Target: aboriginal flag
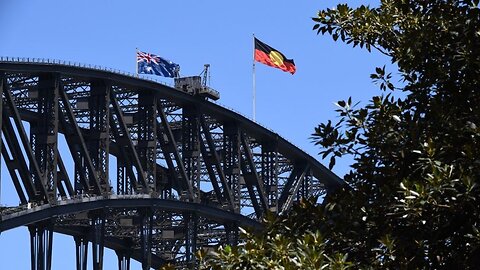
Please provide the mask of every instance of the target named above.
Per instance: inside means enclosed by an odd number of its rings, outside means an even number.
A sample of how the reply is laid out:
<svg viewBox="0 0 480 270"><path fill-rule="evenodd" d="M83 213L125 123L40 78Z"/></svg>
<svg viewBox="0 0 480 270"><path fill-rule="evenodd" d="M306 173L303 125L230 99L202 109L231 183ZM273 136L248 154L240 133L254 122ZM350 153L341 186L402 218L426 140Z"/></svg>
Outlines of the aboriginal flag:
<svg viewBox="0 0 480 270"><path fill-rule="evenodd" d="M286 72L290 72L292 74L296 73L296 68L293 59L287 59L282 53L266 44L262 42L256 38L254 38L255 44L254 60L269 66L273 67L278 68Z"/></svg>

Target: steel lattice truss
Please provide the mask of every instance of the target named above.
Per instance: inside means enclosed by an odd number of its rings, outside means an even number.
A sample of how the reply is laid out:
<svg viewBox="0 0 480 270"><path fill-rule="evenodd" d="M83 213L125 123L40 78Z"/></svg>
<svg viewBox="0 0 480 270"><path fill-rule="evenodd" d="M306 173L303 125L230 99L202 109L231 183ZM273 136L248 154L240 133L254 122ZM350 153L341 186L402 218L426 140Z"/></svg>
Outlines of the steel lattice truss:
<svg viewBox="0 0 480 270"><path fill-rule="evenodd" d="M0 62L1 122L2 139L1 151L21 204L3 209L1 213L0 232L22 225L29 226L32 242L32 269L50 269L53 231L74 236L77 254L77 269L86 269L89 242L93 250L93 269L102 269L103 247L115 249L119 259L119 269L129 269L130 257L141 261L144 270L170 263L183 267L195 267L194 253L199 249L210 249L220 244L236 244L238 240L238 226L260 227L259 220L269 211L276 213L288 212L293 202L303 197L318 196L341 185L341 180L315 160L276 134L233 112L204 99L161 84L115 73L65 65L38 63ZM59 149L59 141L67 144L66 149Z"/></svg>

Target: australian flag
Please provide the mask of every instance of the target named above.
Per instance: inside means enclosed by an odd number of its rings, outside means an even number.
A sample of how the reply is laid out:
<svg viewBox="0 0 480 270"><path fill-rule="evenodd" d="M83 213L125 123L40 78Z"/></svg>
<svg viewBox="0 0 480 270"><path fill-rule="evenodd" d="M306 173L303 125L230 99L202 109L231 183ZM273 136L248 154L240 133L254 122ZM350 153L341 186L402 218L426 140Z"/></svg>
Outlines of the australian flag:
<svg viewBox="0 0 480 270"><path fill-rule="evenodd" d="M148 74L152 74L160 76L169 77L177 77L179 70L179 65L156 55L139 51L137 51L137 67L138 73Z"/></svg>

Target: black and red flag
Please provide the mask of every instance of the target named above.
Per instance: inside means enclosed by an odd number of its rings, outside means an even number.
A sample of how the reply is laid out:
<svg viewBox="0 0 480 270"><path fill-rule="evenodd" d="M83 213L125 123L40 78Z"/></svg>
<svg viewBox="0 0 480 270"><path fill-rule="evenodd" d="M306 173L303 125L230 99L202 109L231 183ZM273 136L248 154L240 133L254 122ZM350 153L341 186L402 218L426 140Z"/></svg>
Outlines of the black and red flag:
<svg viewBox="0 0 480 270"><path fill-rule="evenodd" d="M254 60L269 66L273 67L278 68L286 72L290 72L292 74L296 73L296 68L293 59L287 59L282 53L266 44L262 42L256 38L254 38L255 45Z"/></svg>

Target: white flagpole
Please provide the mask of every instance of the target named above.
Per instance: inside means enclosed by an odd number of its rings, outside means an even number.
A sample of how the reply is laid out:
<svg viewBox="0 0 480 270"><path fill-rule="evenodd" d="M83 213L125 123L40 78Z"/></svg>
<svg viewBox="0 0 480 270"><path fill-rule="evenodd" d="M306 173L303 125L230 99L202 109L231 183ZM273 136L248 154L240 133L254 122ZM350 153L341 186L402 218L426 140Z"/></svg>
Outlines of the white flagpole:
<svg viewBox="0 0 480 270"><path fill-rule="evenodd" d="M253 34L253 72L253 120L255 123L256 119L256 84L255 59L255 35Z"/></svg>
<svg viewBox="0 0 480 270"><path fill-rule="evenodd" d="M137 57L138 53L138 48L136 48L135 57L135 63L136 73L136 77L138 77L138 64L137 60L138 61Z"/></svg>

